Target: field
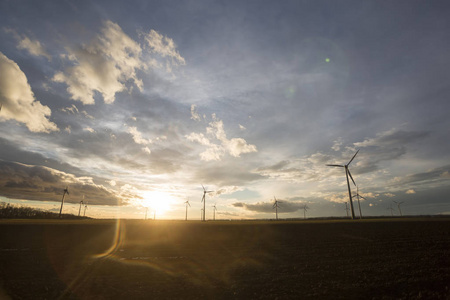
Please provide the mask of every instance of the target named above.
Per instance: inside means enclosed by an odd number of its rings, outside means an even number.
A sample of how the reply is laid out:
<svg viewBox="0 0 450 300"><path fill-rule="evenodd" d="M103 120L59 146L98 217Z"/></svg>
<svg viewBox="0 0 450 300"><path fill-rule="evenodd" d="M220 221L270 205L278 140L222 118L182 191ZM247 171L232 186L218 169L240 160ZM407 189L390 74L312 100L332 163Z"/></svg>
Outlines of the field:
<svg viewBox="0 0 450 300"><path fill-rule="evenodd" d="M72 220L24 221L16 220L0 221L0 299L450 299L450 218L407 218L402 219L315 221L252 221L232 222L136 221Z"/></svg>

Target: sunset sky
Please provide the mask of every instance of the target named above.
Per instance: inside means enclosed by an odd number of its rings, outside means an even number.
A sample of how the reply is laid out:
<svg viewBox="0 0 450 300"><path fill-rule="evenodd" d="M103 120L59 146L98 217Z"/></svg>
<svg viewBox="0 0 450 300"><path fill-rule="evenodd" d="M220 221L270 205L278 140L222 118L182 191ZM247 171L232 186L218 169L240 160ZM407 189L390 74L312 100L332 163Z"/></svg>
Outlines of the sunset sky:
<svg viewBox="0 0 450 300"><path fill-rule="evenodd" d="M350 169L364 199L361 203L363 215L377 216L399 214L395 201L400 202L403 215L450 214L450 3L446 1L93 1L15 1L1 0L0 10L0 201L58 211L64 188L69 187L64 212L77 214L81 199L88 203L87 216L103 218L119 217L143 218L147 207L151 216L156 209L156 218L185 219L185 200L190 202L189 219L200 219L202 184L212 192L206 199L206 218L212 220L214 203L220 219L274 218L273 199L280 199L279 218L303 217L303 205L308 205L307 217L344 216L348 195L344 169L329 167L325 164L346 164L359 148Z"/></svg>

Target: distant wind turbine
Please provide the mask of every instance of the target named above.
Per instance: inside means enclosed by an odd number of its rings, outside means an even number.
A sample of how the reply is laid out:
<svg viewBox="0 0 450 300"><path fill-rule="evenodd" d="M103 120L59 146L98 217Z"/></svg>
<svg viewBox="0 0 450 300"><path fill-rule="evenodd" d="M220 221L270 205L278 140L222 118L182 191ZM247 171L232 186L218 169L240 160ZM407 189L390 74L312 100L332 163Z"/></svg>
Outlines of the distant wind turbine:
<svg viewBox="0 0 450 300"><path fill-rule="evenodd" d="M358 191L358 185L357 187L357 192L354 196L353 194L353 197L357 197L359 210L360 215L360 219L362 219L362 215L360 203L360 198L366 200L366 198L360 195Z"/></svg>
<svg viewBox="0 0 450 300"><path fill-rule="evenodd" d="M80 203L78 217L80 217L81 207L83 203L83 200L81 200Z"/></svg>
<svg viewBox="0 0 450 300"><path fill-rule="evenodd" d="M83 217L85 217L86 211L87 207L88 209L87 202L84 207L84 212Z"/></svg>
<svg viewBox="0 0 450 300"><path fill-rule="evenodd" d="M347 214L347 217L349 217L349 211L348 202L345 202L345 207L346 205L345 209Z"/></svg>
<svg viewBox="0 0 450 300"><path fill-rule="evenodd" d="M403 201L401 202L392 201L395 203L396 203L399 211L400 216L402 216L402 214L400 206L403 202L404 203Z"/></svg>
<svg viewBox="0 0 450 300"><path fill-rule="evenodd" d="M349 180L349 175L355 186L356 184L352 176L348 167L352 161L353 161L357 154L358 154L359 150L358 150L351 159L346 165L328 164L326 166L339 167L345 168L346 177L348 190L350 203L352 218L353 219L355 218L353 204L352 198L350 185Z"/></svg>
<svg viewBox="0 0 450 300"><path fill-rule="evenodd" d="M212 207L213 207L213 220L215 220L215 214L217 210L216 205L215 203Z"/></svg>
<svg viewBox="0 0 450 300"><path fill-rule="evenodd" d="M203 210L202 221L206 221L205 214L206 208L205 210L206 206L206 195L207 193L211 193L213 191L207 191L203 185L202 184L203 192L203 196L201 202L203 202Z"/></svg>
<svg viewBox="0 0 450 300"><path fill-rule="evenodd" d="M188 209L188 205L190 208L190 204L188 199L187 201L183 202L186 204L186 210L185 219L187 222Z"/></svg>
<svg viewBox="0 0 450 300"><path fill-rule="evenodd" d="M146 207L145 220L147 220L148 211L148 207Z"/></svg>
<svg viewBox="0 0 450 300"><path fill-rule="evenodd" d="M59 218L61 218L62 211L63 207L65 194L69 194L68 188L66 185L66 189L65 187L62 198L61 206L59 214Z"/></svg>
<svg viewBox="0 0 450 300"><path fill-rule="evenodd" d="M278 208L280 207L279 204L280 202L281 204L281 202L277 200L275 196L274 195L274 200L273 209L277 210L276 211L276 220L278 220Z"/></svg>
<svg viewBox="0 0 450 300"><path fill-rule="evenodd" d="M391 211L391 216L394 216L393 211L395 210L392 208L392 204L386 209Z"/></svg>
<svg viewBox="0 0 450 300"><path fill-rule="evenodd" d="M308 208L309 210L309 208L305 203L303 207L304 213L304 219L306 219L306 214Z"/></svg>

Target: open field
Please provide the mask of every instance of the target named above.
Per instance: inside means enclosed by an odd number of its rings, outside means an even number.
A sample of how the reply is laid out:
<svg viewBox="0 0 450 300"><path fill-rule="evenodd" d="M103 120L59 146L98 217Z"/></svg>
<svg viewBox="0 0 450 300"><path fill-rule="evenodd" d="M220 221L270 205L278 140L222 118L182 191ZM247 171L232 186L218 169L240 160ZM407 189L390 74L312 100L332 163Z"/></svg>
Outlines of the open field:
<svg viewBox="0 0 450 300"><path fill-rule="evenodd" d="M415 219L384 219L355 221L343 220L337 221L221 222L169 221L114 221L96 220L0 221L0 299L235 299L450 299L450 218L419 218Z"/></svg>

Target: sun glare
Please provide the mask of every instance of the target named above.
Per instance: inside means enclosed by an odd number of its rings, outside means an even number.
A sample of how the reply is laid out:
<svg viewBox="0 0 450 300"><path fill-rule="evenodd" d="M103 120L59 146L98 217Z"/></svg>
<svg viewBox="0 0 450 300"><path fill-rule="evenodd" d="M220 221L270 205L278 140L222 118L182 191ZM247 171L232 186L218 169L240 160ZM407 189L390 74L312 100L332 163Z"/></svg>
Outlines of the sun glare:
<svg viewBox="0 0 450 300"><path fill-rule="evenodd" d="M165 214L169 210L171 205L174 201L173 196L172 196L168 193L160 191L148 191L143 193L142 206L150 209L156 211L156 214L159 215Z"/></svg>

